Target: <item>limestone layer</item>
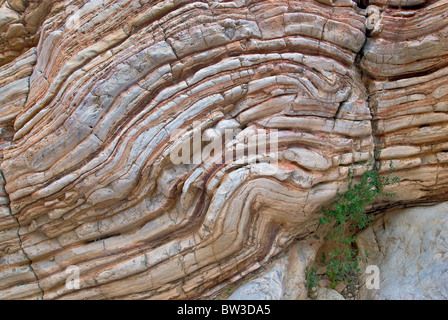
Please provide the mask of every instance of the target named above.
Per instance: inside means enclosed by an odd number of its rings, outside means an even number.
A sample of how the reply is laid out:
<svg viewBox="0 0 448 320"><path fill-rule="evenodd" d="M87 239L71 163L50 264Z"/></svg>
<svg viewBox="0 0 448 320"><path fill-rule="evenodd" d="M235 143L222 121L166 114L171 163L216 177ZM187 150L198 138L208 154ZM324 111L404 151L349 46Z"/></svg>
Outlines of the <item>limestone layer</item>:
<svg viewBox="0 0 448 320"><path fill-rule="evenodd" d="M439 17L448 13L448 1L440 1L409 8L383 7L362 9L353 1L241 1L215 1L79 0L51 2L0 1L1 8L11 8L17 15L35 16L40 25L30 32L38 37L37 46L18 35L26 44L0 66L0 112L3 185L0 222L0 298L87 299L183 299L211 297L230 284L265 265L273 257L286 250L293 240L315 236L321 207L346 189L350 169L358 176L367 169L365 163L376 149L382 148L378 162L386 175L391 159L401 182L391 187L397 194L395 198L379 200L378 207L411 202L428 202L446 199L448 157L446 76L447 20ZM206 154L192 163L173 161L173 153L183 146L191 146L193 159L210 145L192 142L199 132L207 139L221 137L221 151ZM66 285L68 268L79 269L80 289ZM279 142L275 146L266 142L259 153L250 155L252 138ZM12 4L29 3L25 9L14 9ZM10 20L0 28L10 28L17 20ZM1 50L13 50L10 43L0 45ZM227 157L227 150L244 150ZM226 129L236 132L226 137Z"/></svg>

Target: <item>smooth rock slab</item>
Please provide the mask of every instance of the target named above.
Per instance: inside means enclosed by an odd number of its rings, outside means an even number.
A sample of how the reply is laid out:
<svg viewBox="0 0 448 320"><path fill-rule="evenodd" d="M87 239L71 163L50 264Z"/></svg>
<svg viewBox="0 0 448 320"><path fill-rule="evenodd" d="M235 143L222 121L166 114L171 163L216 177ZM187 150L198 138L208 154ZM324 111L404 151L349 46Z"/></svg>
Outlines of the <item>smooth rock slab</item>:
<svg viewBox="0 0 448 320"><path fill-rule="evenodd" d="M378 265L380 272L380 288L368 290L365 285L361 286L359 298L364 299L404 299L408 300L433 299L448 299L448 264L447 260L448 244L448 201L434 206L409 208L388 213L359 235L357 241L361 252L368 251L369 255L366 265ZM362 276L362 284L367 280L368 274Z"/></svg>
<svg viewBox="0 0 448 320"><path fill-rule="evenodd" d="M305 277L306 267L312 264L316 255L316 245L312 246L308 242L303 241L293 244L286 254L279 258L265 274L245 284L234 292L227 300L303 300L307 298L307 290L305 286Z"/></svg>
<svg viewBox="0 0 448 320"><path fill-rule="evenodd" d="M313 239L321 237L318 221L322 207L347 188L350 168L356 179L366 170L365 162L375 150L384 149L379 168L387 174L391 161L401 182L388 186L387 192L395 192L397 197L378 200L378 209L392 203L448 201L448 123L447 106L448 68L444 62L448 52L448 20L439 18L448 12L447 2L441 0L409 11L390 7L376 17L373 29L367 26L365 10L346 0L237 1L137 0L4 1L0 1L0 166L5 182L4 209L0 222L0 271L31 270L25 273L11 271L7 281L0 285L0 296L7 298L80 299L203 299L213 297L221 289L261 269L288 250L294 239ZM268 298L302 299L304 266L308 263L306 258L276 270L265 282L275 287ZM206 137L222 137L221 148L210 153L209 144L193 142L203 130ZM68 266L80 268L80 289L65 286ZM193 163L189 162L190 150L178 161L177 147L193 145ZM265 137L276 146L260 142L254 157L250 137ZM236 136L226 136L226 128L235 130ZM31 284L40 290L26 290Z"/></svg>

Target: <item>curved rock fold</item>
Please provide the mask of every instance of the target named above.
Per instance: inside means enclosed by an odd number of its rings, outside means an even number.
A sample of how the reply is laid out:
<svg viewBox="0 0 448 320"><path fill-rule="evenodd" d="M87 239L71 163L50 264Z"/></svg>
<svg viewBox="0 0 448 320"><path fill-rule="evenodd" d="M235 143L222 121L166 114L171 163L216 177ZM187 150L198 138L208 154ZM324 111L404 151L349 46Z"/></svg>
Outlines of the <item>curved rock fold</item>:
<svg viewBox="0 0 448 320"><path fill-rule="evenodd" d="M448 1L400 1L387 7L380 1L369 1L381 11L374 32L367 29L368 12L352 1L190 1L78 0L74 1L0 1L0 9L9 12L0 21L0 32L29 28L26 36L16 30L14 40L24 44L14 46L5 35L0 42L0 77L1 169L5 180L0 205L0 298L86 299L188 299L213 297L228 285L263 267L274 257L286 250L295 239L308 239L319 235L317 228L321 207L347 188L349 168L358 176L367 169L364 163L379 149L378 165L387 175L391 160L400 182L390 187L398 194L392 199L382 199L372 208L447 200L448 167L447 116L448 108L446 62L448 20L437 17L448 12ZM66 287L67 270L72 265L80 269L80 289ZM188 147L184 161L172 162L174 152ZM262 141L255 156L250 153L254 137ZM206 142L219 141L213 150Z"/></svg>

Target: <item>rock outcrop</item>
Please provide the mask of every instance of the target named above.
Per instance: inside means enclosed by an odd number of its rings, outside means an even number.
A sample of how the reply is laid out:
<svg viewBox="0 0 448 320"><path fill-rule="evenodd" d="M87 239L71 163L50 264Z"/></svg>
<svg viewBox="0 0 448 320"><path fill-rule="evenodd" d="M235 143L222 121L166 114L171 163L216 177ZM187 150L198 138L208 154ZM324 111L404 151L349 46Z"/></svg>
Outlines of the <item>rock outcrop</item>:
<svg viewBox="0 0 448 320"><path fill-rule="evenodd" d="M295 1L150 1L144 0L2 1L0 32L6 32L0 43L0 73L1 171L5 181L0 200L0 298L87 299L184 299L212 297L234 282L266 265L272 258L285 251L295 239L309 239L316 236L321 206L346 189L349 169L359 176L366 168L364 161L381 148L377 161L386 175L391 161L401 182L389 187L398 194L392 199L381 199L372 210L388 206L447 200L448 158L447 123L448 19L437 18L448 13L448 1L389 1L389 7L379 1L370 1L376 8L361 9L354 1L299 0ZM79 268L80 288L66 286L68 267ZM257 138L257 153L251 154L253 138ZM179 149L191 151L179 158ZM211 151L209 141L219 141ZM14 31L25 27L27 34Z"/></svg>
<svg viewBox="0 0 448 320"><path fill-rule="evenodd" d="M367 38L362 54L360 64L365 76L364 80L369 92L369 105L373 115L373 129L377 146L383 149L380 158L382 167L387 170L391 161L397 170L396 174L403 182L394 190L402 200L410 201L421 200L430 198L440 201L444 199L448 175L447 167L448 155L447 148L448 92L447 88L448 20L444 18L447 13L448 3L443 1L400 1L403 10L385 10L380 17L378 34ZM423 7L415 9L417 5Z"/></svg>
<svg viewBox="0 0 448 320"><path fill-rule="evenodd" d="M447 260L448 240L448 203L445 202L434 206L409 208L395 211L385 214L370 227L360 233L357 240L362 253L366 251L370 254L365 259L362 269L366 269L367 265L374 265L378 267L378 288L368 288L363 284L373 274L365 273L361 280L360 299L386 299L390 300L405 299L409 300L434 299L448 300L448 264Z"/></svg>
<svg viewBox="0 0 448 320"><path fill-rule="evenodd" d="M60 6L56 5L57 1L53 0L0 0L0 66L7 64L23 54L30 48L36 47L40 38L41 33L44 20L52 11L59 11L67 6L65 5Z"/></svg>

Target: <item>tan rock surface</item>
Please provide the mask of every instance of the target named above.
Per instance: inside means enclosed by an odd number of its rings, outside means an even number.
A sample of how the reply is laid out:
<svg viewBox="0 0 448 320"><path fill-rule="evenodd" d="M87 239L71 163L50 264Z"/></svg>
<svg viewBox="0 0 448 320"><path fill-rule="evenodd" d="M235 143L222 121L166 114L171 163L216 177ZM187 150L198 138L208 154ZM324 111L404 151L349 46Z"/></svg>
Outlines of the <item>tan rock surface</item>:
<svg viewBox="0 0 448 320"><path fill-rule="evenodd" d="M317 241L299 241L291 244L290 248L270 266L264 270L260 271L261 274L236 289L230 287L233 291L227 300L306 300L308 297L308 289L305 285L305 280L307 267L311 266L316 256L316 252L321 243Z"/></svg>
<svg viewBox="0 0 448 320"><path fill-rule="evenodd" d="M232 283L266 264L271 258L286 250L295 238L305 239L315 235L320 207L346 188L349 167L360 175L375 148L382 147L381 164L386 170L391 159L401 180L392 203L447 200L447 99L443 89L448 78L445 73L447 20L433 18L448 11L445 0L415 10L415 15L400 15L404 10L391 7L380 14L376 32L367 30L367 13L351 1L147 1L127 0L79 1L30 1L24 10L20 1L0 1L3 14L1 32L7 32L26 44L14 46L2 35L1 51L14 53L0 61L1 121L4 132L1 169L5 179L4 213L0 221L1 249L0 270L8 281L0 282L0 298L87 299L170 299L211 297ZM241 133L222 144L243 145L250 137L267 135L278 140L278 151L268 149L259 157L266 160L270 153L278 155L278 163L241 163L238 153L227 162L214 161L225 156L219 153L196 164L173 164L169 154L195 137L196 120L209 137L223 134L226 128L240 129ZM74 265L80 269L80 289L66 288L67 268ZM31 36L19 36L22 24ZM377 206L390 205L390 198L380 201ZM412 28L420 22L425 28Z"/></svg>
<svg viewBox="0 0 448 320"><path fill-rule="evenodd" d="M345 300L343 296L337 291L336 290L324 287L319 287L317 290L317 295L316 300Z"/></svg>
<svg viewBox="0 0 448 320"><path fill-rule="evenodd" d="M57 4L57 0L2 0L0 3L0 66L8 63L20 56L30 48L35 47L39 40L40 34L42 30L42 25L46 17L62 9Z"/></svg>

